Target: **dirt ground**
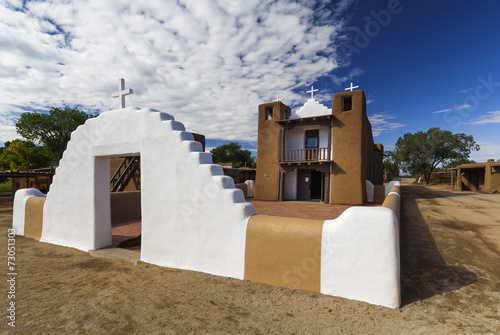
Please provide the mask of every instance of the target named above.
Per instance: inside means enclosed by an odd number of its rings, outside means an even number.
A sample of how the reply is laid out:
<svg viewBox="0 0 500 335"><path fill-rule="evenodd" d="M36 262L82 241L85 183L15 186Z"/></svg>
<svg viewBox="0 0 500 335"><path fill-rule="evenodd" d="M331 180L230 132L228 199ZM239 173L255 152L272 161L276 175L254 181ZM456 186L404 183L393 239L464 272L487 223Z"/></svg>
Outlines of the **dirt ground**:
<svg viewBox="0 0 500 335"><path fill-rule="evenodd" d="M442 187L427 187L408 184L402 187L401 267L402 308L391 309L360 302L308 292L281 288L199 273L159 267L143 263L135 265L124 260L96 258L85 252L34 241L23 237L16 237L16 329L7 326L7 281L2 280L0 306L0 333L35 334L222 334L230 333L261 334L427 334L431 333L500 334L500 194L482 194L466 192L451 192ZM8 197L0 197L0 268L5 279L7 275L7 229L11 226L12 204Z"/></svg>

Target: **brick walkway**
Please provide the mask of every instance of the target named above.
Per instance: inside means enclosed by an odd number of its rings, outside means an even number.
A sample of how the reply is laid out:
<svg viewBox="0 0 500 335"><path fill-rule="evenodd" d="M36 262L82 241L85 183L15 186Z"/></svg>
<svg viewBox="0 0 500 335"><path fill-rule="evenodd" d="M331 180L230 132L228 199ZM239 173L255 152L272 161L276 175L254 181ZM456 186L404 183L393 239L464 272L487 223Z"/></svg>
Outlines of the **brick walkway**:
<svg viewBox="0 0 500 335"><path fill-rule="evenodd" d="M115 247L122 241L136 237L141 234L141 218L130 219L132 220L121 221L116 223L112 223L112 246ZM140 251L140 246L135 246L127 248L125 249Z"/></svg>
<svg viewBox="0 0 500 335"><path fill-rule="evenodd" d="M265 201L256 201L248 198L247 201L253 204L257 213L262 214L287 217L292 217L308 219L316 219L325 220L334 219L341 215L345 210L352 206L344 205L328 205L321 202L290 201L279 202Z"/></svg>
<svg viewBox="0 0 500 335"><path fill-rule="evenodd" d="M257 201L250 199L246 200L253 204L258 214L262 214L278 216L311 219L329 220L334 219L341 215L345 210L352 206L342 205L326 205L320 202L313 202L291 201L282 202L262 201ZM139 236L141 233L141 219L137 218L131 220L118 222L112 224L112 244L114 248L122 241ZM125 248L131 250L140 252L140 246Z"/></svg>

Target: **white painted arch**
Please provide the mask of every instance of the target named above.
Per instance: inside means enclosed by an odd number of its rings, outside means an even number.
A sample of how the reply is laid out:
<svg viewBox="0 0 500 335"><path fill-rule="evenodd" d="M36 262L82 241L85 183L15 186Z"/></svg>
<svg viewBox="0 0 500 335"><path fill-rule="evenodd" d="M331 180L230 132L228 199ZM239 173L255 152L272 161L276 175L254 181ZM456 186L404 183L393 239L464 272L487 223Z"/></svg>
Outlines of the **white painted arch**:
<svg viewBox="0 0 500 335"><path fill-rule="evenodd" d="M245 237L248 218L255 213L253 206L245 201L242 191L234 188L233 178L224 176L222 167L212 164L211 154L202 152L201 146L185 128L170 115L151 109L127 108L102 113L97 118L91 119L74 131L58 168L44 207L42 236L41 241L75 248L86 251L111 246L111 232L109 186L109 156L141 154L142 243L141 250L141 260L158 265L244 279Z"/></svg>

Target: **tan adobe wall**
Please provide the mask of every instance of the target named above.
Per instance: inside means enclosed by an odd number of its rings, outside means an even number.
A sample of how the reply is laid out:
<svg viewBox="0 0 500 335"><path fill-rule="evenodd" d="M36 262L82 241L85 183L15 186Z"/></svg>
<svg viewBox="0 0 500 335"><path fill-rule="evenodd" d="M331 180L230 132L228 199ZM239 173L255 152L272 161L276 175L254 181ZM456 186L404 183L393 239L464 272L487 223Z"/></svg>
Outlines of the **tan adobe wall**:
<svg viewBox="0 0 500 335"><path fill-rule="evenodd" d="M46 197L31 197L26 200L25 209L24 235L25 236L39 241L41 237L42 233L43 219L43 207L45 203Z"/></svg>
<svg viewBox="0 0 500 335"><path fill-rule="evenodd" d="M365 179L364 165L362 160L363 144L363 115L366 114L366 103L364 93L362 90L333 94L332 113L335 117L333 121L332 135L333 161L331 181L331 185L330 204L336 204L361 205L366 202ZM352 109L348 111L342 111L343 97L352 96Z"/></svg>
<svg viewBox="0 0 500 335"><path fill-rule="evenodd" d="M488 191L491 192L495 191L500 192L500 166L492 166L489 168L490 172L490 173L486 175L488 179L489 189Z"/></svg>
<svg viewBox="0 0 500 335"><path fill-rule="evenodd" d="M386 198L383 203L382 206L390 209L395 212L398 222L398 226L400 229L400 193L401 195L400 189L400 185L394 185ZM400 230L399 228L398 231Z"/></svg>
<svg viewBox="0 0 500 335"><path fill-rule="evenodd" d="M333 147L333 162L331 182L331 192L330 203L336 204L363 205L366 201L366 179L377 185L383 185L383 146L379 144L375 145L373 141L372 129L366 113L366 100L363 90L358 91L338 93L334 94L332 105L332 113L336 117L332 131ZM352 95L352 110L343 111L343 99Z"/></svg>
<svg viewBox="0 0 500 335"><path fill-rule="evenodd" d="M275 122L290 117L291 109L280 102L276 102L259 105L258 128L257 167L255 181L255 200L278 201L278 196L279 166L275 163L279 161L280 149L280 126ZM272 119L266 120L266 107L273 107L273 113Z"/></svg>
<svg viewBox="0 0 500 335"><path fill-rule="evenodd" d="M243 183L248 180L255 180L256 176L256 170L252 169L244 169L228 168L224 168L223 171L224 171L224 175L232 177L235 183Z"/></svg>
<svg viewBox="0 0 500 335"><path fill-rule="evenodd" d="M249 220L246 235L245 268L245 280L289 288L320 292L321 264L321 241L322 231L324 220L312 220L264 215L252 215Z"/></svg>
<svg viewBox="0 0 500 335"><path fill-rule="evenodd" d="M248 188L247 184L243 183L237 183L236 185L235 183L235 188L242 190L243 193L245 198L249 197L248 196Z"/></svg>
<svg viewBox="0 0 500 335"><path fill-rule="evenodd" d="M128 192L110 192L110 200L111 218L112 222L136 218L141 217L141 191L132 191Z"/></svg>
<svg viewBox="0 0 500 335"><path fill-rule="evenodd" d="M385 186L383 185L374 185L374 191L373 202L378 203L383 203L385 199Z"/></svg>
<svg viewBox="0 0 500 335"><path fill-rule="evenodd" d="M204 135L196 133L192 133L194 140L200 143L201 143L202 147L202 151L205 152L206 146L206 140Z"/></svg>
<svg viewBox="0 0 500 335"><path fill-rule="evenodd" d="M363 162L366 180L368 180L375 185L383 185L383 145L379 143L375 144L373 138L372 128L366 113L366 108L363 114Z"/></svg>

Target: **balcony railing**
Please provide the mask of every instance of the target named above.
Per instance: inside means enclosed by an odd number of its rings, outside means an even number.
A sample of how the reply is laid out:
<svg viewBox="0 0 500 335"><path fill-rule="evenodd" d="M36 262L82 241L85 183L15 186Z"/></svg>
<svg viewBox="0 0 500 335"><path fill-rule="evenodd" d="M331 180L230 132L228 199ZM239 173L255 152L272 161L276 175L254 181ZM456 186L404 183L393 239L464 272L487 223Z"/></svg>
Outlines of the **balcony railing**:
<svg viewBox="0 0 500 335"><path fill-rule="evenodd" d="M284 149L281 162L308 162L325 161L329 160L328 148L307 148L303 149Z"/></svg>

